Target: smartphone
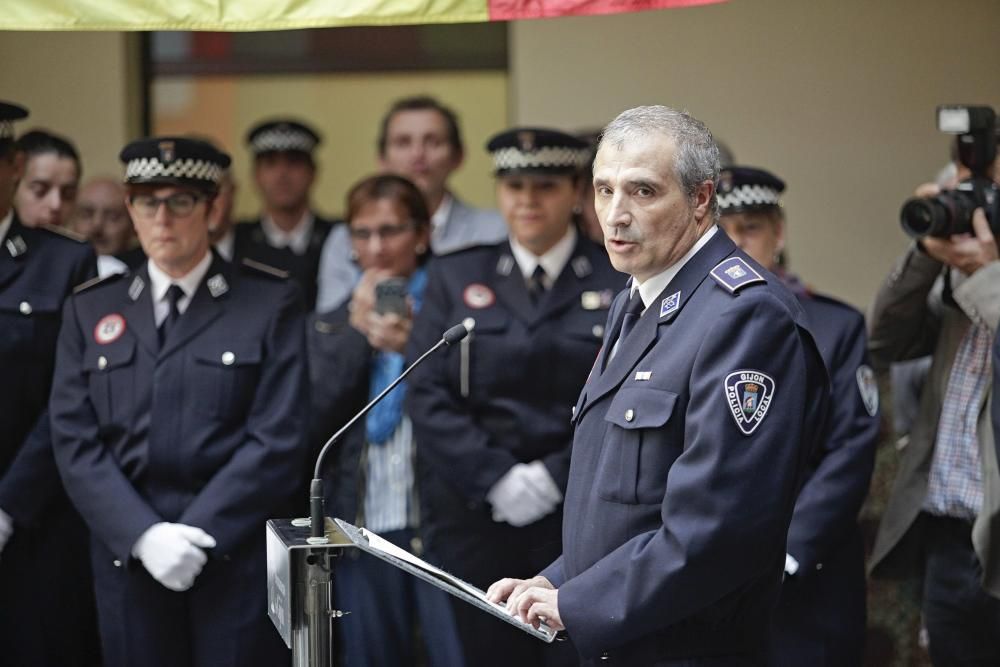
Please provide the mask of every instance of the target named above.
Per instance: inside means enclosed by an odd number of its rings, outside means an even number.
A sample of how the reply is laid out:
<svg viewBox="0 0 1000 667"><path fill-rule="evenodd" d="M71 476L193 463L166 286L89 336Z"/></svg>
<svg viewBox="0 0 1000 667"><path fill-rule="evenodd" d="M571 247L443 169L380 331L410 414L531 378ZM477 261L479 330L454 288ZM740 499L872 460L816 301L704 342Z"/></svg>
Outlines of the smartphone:
<svg viewBox="0 0 1000 667"><path fill-rule="evenodd" d="M409 306L407 302L407 280L403 278L390 278L375 285L375 310L380 314L394 313L402 317L409 317Z"/></svg>

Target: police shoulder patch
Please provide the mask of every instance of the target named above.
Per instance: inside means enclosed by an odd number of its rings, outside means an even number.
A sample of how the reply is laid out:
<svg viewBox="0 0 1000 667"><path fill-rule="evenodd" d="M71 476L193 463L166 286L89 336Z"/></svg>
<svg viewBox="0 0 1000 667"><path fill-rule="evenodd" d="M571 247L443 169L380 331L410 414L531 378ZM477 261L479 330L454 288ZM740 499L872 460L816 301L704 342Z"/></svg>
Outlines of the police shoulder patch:
<svg viewBox="0 0 1000 667"><path fill-rule="evenodd" d="M730 373L725 380L724 387L728 408L738 427L744 435L751 435L760 424L766 415L773 399L776 387L771 377L757 370L745 369Z"/></svg>
<svg viewBox="0 0 1000 667"><path fill-rule="evenodd" d="M289 275L288 272L248 258L244 258L241 262L241 265L256 272L264 274L274 278L287 279Z"/></svg>
<svg viewBox="0 0 1000 667"><path fill-rule="evenodd" d="M728 258L716 266L710 273L717 283L726 289L731 293L735 293L745 286L756 283L766 283L766 279L762 276L741 257L735 256Z"/></svg>
<svg viewBox="0 0 1000 667"><path fill-rule="evenodd" d="M860 365L856 372L856 379L863 404L869 416L874 417L878 411L879 405L879 393L875 374L872 368L867 365Z"/></svg>
<svg viewBox="0 0 1000 667"><path fill-rule="evenodd" d="M127 274L121 273L113 273L103 277L95 277L78 285L73 288L73 293L76 294L83 292L102 284L109 284L122 278Z"/></svg>

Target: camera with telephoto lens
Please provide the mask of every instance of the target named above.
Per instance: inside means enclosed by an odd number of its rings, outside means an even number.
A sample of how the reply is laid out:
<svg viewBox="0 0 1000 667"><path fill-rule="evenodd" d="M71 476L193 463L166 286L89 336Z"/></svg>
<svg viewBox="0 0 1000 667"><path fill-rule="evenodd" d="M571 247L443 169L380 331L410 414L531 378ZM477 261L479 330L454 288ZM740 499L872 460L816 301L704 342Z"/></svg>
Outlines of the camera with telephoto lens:
<svg viewBox="0 0 1000 667"><path fill-rule="evenodd" d="M900 215L900 222L905 232L916 239L928 236L944 238L959 234L972 233L972 215L976 208L982 208L995 234L1000 232L1000 190L988 172L996 157L997 143L996 114L990 106L978 106L945 105L937 108L938 131L956 135L957 156L960 163L969 169L972 175L958 184L955 188L927 198L911 198L904 203Z"/></svg>

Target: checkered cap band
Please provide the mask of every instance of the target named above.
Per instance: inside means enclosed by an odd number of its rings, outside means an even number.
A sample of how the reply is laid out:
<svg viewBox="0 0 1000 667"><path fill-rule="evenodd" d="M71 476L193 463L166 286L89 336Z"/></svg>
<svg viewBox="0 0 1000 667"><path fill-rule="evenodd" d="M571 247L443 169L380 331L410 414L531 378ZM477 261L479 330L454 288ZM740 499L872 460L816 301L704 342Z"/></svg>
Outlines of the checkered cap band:
<svg viewBox="0 0 1000 667"><path fill-rule="evenodd" d="M719 210L723 212L733 209L738 209L762 206L778 206L780 194L775 188L755 184L739 186L727 193L721 193L717 194Z"/></svg>
<svg viewBox="0 0 1000 667"><path fill-rule="evenodd" d="M584 168L590 163L591 155L591 148L545 147L530 151L524 151L514 147L504 147L493 152L494 165L497 171L510 170L546 168Z"/></svg>
<svg viewBox="0 0 1000 667"><path fill-rule="evenodd" d="M136 179L142 181L146 181L158 178L176 178L209 182L217 185L223 174L223 170L219 165L205 160L185 159L177 160L165 166L156 158L141 158L129 161L126 166L125 178L126 182Z"/></svg>
<svg viewBox="0 0 1000 667"><path fill-rule="evenodd" d="M315 148L317 141L307 133L291 128L279 127L260 132L252 138L251 145L254 153L261 153L275 151L299 151L309 153Z"/></svg>

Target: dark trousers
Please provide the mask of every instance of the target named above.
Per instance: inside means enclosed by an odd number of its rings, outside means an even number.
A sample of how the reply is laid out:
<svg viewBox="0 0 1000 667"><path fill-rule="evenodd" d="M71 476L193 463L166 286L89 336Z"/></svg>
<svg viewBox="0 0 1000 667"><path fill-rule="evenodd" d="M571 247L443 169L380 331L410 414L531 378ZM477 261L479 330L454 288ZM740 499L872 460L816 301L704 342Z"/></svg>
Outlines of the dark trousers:
<svg viewBox="0 0 1000 667"><path fill-rule="evenodd" d="M335 562L334 583L336 608L351 613L335 621L344 667L389 667L425 664L417 658L419 650L414 637L418 623L425 650L426 664L430 667L459 667L464 665L458 634L448 596L445 592L357 549L351 549ZM379 534L384 538L405 549L412 550L413 530L399 530Z"/></svg>
<svg viewBox="0 0 1000 667"><path fill-rule="evenodd" d="M82 520L66 503L47 511L36 526L16 526L12 536L0 555L0 665L42 667L98 667L101 663L96 614L89 560L87 553L88 536Z"/></svg>
<svg viewBox="0 0 1000 667"><path fill-rule="evenodd" d="M493 582L503 577L528 578L535 576L561 554L561 510L521 529L493 521L488 506L471 508L440 484L423 488L424 507L428 516L428 538L431 547L444 569L484 590ZM457 599L452 599L467 665L471 667L545 666L558 667L577 664L580 657L570 643L561 641L547 644Z"/></svg>
<svg viewBox="0 0 1000 667"><path fill-rule="evenodd" d="M989 595L983 590L981 582L981 567L973 548L971 539L972 523L966 520L926 515L921 516L925 557L923 614L930 641L930 656L935 667L969 666L995 667L1000 664L1000 600Z"/></svg>
<svg viewBox="0 0 1000 667"><path fill-rule="evenodd" d="M280 667L291 663L291 655L267 615L265 548L262 538L226 558L211 557L190 590L183 592L171 591L155 581L137 560L115 565L115 556L96 540L92 540L92 562L105 667Z"/></svg>

